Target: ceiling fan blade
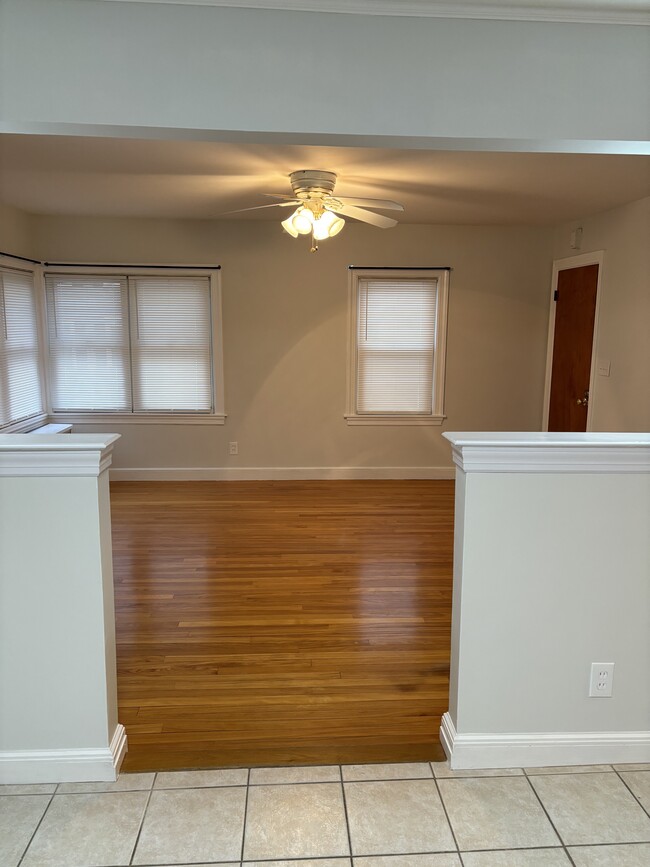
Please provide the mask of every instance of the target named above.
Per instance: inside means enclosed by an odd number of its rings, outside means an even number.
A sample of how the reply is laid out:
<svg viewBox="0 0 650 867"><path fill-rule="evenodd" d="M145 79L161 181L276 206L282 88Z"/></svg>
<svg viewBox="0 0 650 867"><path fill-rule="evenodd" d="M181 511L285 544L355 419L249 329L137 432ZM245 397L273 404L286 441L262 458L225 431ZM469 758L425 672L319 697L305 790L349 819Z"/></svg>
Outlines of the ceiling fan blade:
<svg viewBox="0 0 650 867"><path fill-rule="evenodd" d="M286 200L293 202L297 202L301 201L294 196L290 196L279 194L274 194L262 193L263 196L268 197Z"/></svg>
<svg viewBox="0 0 650 867"><path fill-rule="evenodd" d="M392 200L365 198L337 196L332 197L346 205L366 207L391 210L404 211L404 206Z"/></svg>
<svg viewBox="0 0 650 867"><path fill-rule="evenodd" d="M222 216L239 213L275 207L287 207L299 204L299 200L294 200L286 202L281 202L265 205L250 207L251 208L238 209L227 212L222 212L217 216Z"/></svg>
<svg viewBox="0 0 650 867"><path fill-rule="evenodd" d="M363 222L368 223L381 228L389 228L397 225L397 221L391 218L381 215L356 207L349 205L344 205L337 208L329 208L327 209L347 217L353 218Z"/></svg>

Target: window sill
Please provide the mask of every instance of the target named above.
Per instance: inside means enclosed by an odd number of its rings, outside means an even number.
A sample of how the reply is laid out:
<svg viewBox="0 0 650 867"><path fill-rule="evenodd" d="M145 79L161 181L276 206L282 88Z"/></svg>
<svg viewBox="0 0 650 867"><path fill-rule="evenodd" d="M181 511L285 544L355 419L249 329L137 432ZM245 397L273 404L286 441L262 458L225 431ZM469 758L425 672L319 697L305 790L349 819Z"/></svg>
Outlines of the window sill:
<svg viewBox="0 0 650 867"><path fill-rule="evenodd" d="M46 413L42 413L37 416L33 416L27 419L8 425L0 430L0 434L19 433L28 433L48 422L48 417Z"/></svg>
<svg viewBox="0 0 650 867"><path fill-rule="evenodd" d="M419 416L381 414L371 415L365 415L349 414L344 416L348 425L353 426L368 426L372 425L395 426L441 426L446 417L443 415Z"/></svg>
<svg viewBox="0 0 650 867"><path fill-rule="evenodd" d="M69 413L55 412L48 416L48 420L54 422L68 422L74 424L99 424L110 423L118 425L126 424L185 425L225 425L226 414L218 414L208 415L175 413L171 414L157 413L136 414L132 413Z"/></svg>

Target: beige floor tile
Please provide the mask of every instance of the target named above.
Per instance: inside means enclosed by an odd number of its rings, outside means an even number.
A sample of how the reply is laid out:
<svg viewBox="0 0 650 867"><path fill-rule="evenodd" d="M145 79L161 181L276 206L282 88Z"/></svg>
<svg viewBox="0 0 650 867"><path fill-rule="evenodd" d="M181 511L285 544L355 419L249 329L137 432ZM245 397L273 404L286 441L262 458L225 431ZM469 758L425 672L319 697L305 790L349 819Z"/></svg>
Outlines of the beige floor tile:
<svg viewBox="0 0 650 867"><path fill-rule="evenodd" d="M57 794L85 793L119 792L132 791L145 791L151 789L154 779L155 774L151 773L134 773L130 774L121 774L116 782L93 782L61 783L57 790Z"/></svg>
<svg viewBox="0 0 650 867"><path fill-rule="evenodd" d="M327 766L310 766L254 768L250 771L250 785L273 784L289 784L331 782L339 782L341 778L339 766L334 764Z"/></svg>
<svg viewBox="0 0 650 867"><path fill-rule="evenodd" d="M349 855L349 849L341 785L337 783L260 786L252 787L249 791L244 848L244 860L259 860L299 858L303 859Z"/></svg>
<svg viewBox="0 0 650 867"><path fill-rule="evenodd" d="M0 864L4 867L16 867L49 803L50 797L46 795L23 795L15 797L0 796Z"/></svg>
<svg viewBox="0 0 650 867"><path fill-rule="evenodd" d="M440 780L439 786L460 850L505 849L557 846L559 841L526 778L491 778L479 779Z"/></svg>
<svg viewBox="0 0 650 867"><path fill-rule="evenodd" d="M435 762L431 764L435 777L440 779L453 778L463 779L464 778L519 776L523 776L523 769L519 768L483 769L457 770L451 770L449 766L448 762Z"/></svg>
<svg viewBox="0 0 650 867"><path fill-rule="evenodd" d="M617 764L613 766L617 771L650 771L650 763L630 763L626 764Z"/></svg>
<svg viewBox="0 0 650 867"><path fill-rule="evenodd" d="M574 847L568 848L576 867L648 867L650 863L650 844L630 844L625 845Z"/></svg>
<svg viewBox="0 0 650 867"><path fill-rule="evenodd" d="M148 796L147 792L126 793L55 795L49 808L22 862L23 867L102 867L106 865L128 865L135 843Z"/></svg>
<svg viewBox="0 0 650 867"><path fill-rule="evenodd" d="M242 787L209 788L156 791L152 794L133 862L135 864L179 864L185 862L224 862L240 860L246 797L246 789Z"/></svg>
<svg viewBox="0 0 650 867"><path fill-rule="evenodd" d="M646 810L650 811L650 771L634 771L632 772L622 772L619 774Z"/></svg>
<svg viewBox="0 0 650 867"><path fill-rule="evenodd" d="M0 786L0 796L19 795L28 795L53 794L56 789L56 784L6 784Z"/></svg>
<svg viewBox="0 0 650 867"><path fill-rule="evenodd" d="M527 775L539 775L577 773L599 773L612 771L612 765L580 765L578 766L554 766L530 768L525 768Z"/></svg>
<svg viewBox="0 0 650 867"><path fill-rule="evenodd" d="M385 764L345 765L342 768L343 780L348 781L381 780L389 780L431 778L432 774L430 763L387 763Z"/></svg>
<svg viewBox="0 0 650 867"><path fill-rule="evenodd" d="M351 867L351 858L324 858L322 859L303 859L291 860L259 861L243 862L243 867Z"/></svg>
<svg viewBox="0 0 650 867"><path fill-rule="evenodd" d="M554 824L566 845L609 843L642 842L650 841L650 820L619 778L615 773L583 774L532 777L531 780Z"/></svg>
<svg viewBox="0 0 650 867"><path fill-rule="evenodd" d="M189 771L161 772L157 774L153 789L196 788L230 786L246 786L248 778L248 769L244 768L224 769Z"/></svg>
<svg viewBox="0 0 650 867"><path fill-rule="evenodd" d="M461 862L459 856L453 853L443 853L439 854L420 854L385 856L354 857L354 867L461 867Z"/></svg>
<svg viewBox="0 0 650 867"><path fill-rule="evenodd" d="M439 797L435 780L422 780L362 782L345 783L345 792L353 856L455 851L456 847Z"/></svg>
<svg viewBox="0 0 650 867"><path fill-rule="evenodd" d="M562 848L554 849L540 849L463 853L463 859L465 867L571 867L571 862Z"/></svg>

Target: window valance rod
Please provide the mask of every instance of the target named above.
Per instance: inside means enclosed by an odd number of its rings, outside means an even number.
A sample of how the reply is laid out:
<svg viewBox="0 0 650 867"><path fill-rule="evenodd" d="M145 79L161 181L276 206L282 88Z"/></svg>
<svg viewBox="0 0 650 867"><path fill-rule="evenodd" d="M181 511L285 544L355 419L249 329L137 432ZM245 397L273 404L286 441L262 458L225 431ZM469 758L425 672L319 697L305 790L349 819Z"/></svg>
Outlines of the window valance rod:
<svg viewBox="0 0 650 867"><path fill-rule="evenodd" d="M10 258L38 265L42 265L43 264L40 260L36 260L31 258L17 255L2 251L0 251L0 257Z"/></svg>
<svg viewBox="0 0 650 867"><path fill-rule="evenodd" d="M349 265L347 270L362 270L366 271L377 270L388 270L411 271L425 271L429 270L444 271L453 271L452 267L448 266L365 266L361 266Z"/></svg>
<svg viewBox="0 0 650 867"><path fill-rule="evenodd" d="M222 265L149 265L114 263L103 264L93 263L78 263L52 262L44 261L9 253L4 251L0 251L0 257L10 258L45 267L69 267L92 268L100 268L151 269L162 270L160 269L181 270L220 270Z"/></svg>
<svg viewBox="0 0 650 867"><path fill-rule="evenodd" d="M45 262L40 263L45 267L68 268L89 268L132 269L153 270L163 270L163 269L188 271L193 270L221 270L221 265L149 265L114 263L89 263Z"/></svg>

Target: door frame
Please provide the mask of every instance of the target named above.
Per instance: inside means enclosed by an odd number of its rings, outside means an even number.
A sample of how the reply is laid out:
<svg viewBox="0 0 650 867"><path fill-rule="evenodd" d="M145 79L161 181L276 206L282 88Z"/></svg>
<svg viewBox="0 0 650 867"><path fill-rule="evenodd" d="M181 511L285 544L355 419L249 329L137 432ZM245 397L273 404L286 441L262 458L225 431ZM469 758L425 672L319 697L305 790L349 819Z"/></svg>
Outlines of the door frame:
<svg viewBox="0 0 650 867"><path fill-rule="evenodd" d="M587 411L587 419L586 432L591 431L591 426L594 392L594 383L597 366L597 350L599 315L602 275L605 250L599 250L574 256L554 260L551 284L545 379L542 430L548 432L548 427L554 342L556 307L554 296L558 286L559 274L562 271L595 264L599 265L596 293L596 299L589 385L589 401Z"/></svg>

